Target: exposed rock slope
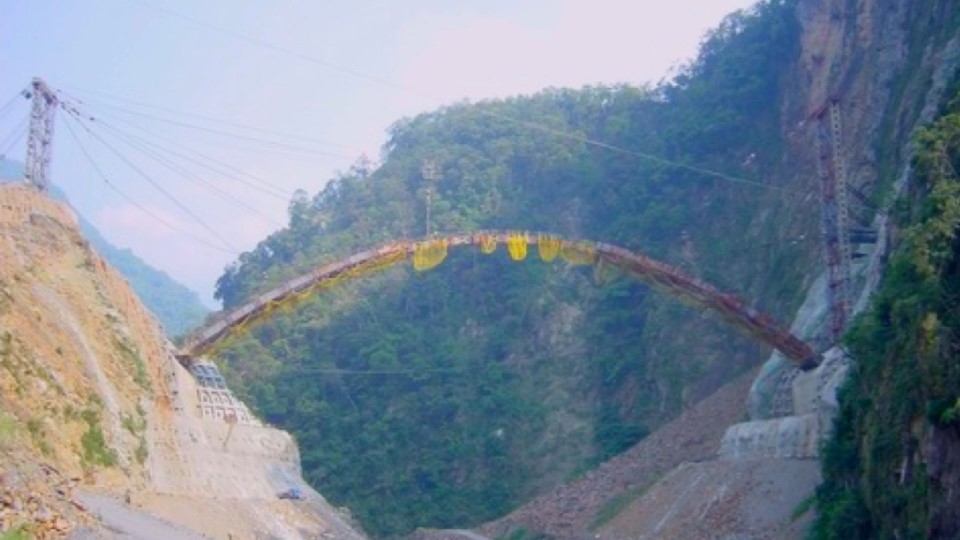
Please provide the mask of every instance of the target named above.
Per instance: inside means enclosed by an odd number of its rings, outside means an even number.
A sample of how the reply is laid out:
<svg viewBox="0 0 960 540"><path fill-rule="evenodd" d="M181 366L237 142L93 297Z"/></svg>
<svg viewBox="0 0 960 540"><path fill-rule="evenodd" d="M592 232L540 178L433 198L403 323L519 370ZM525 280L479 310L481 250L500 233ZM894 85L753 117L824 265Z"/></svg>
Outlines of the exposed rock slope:
<svg viewBox="0 0 960 540"><path fill-rule="evenodd" d="M118 273L103 262L77 230L76 219L67 208L23 185L0 185L0 447L5 477L27 487L45 474L57 476L64 485L103 496L124 497L132 506L121 511L154 514L142 523L161 518L215 538L361 538L343 516L302 483L297 446L288 434L251 421L231 426L218 419L201 417L195 378L177 362L158 325ZM98 531L69 490L36 492L38 503L52 510L42 516L20 513L4 525L42 529L53 513L94 535L113 533ZM277 493L296 485L304 489L305 501L278 501ZM108 513L125 504L99 504ZM48 531L52 538L67 533L65 528Z"/></svg>
<svg viewBox="0 0 960 540"><path fill-rule="evenodd" d="M579 538L593 535L587 533L597 522L598 514L617 497L625 497L624 502L639 496L643 489L652 485L672 469L686 462L704 460L714 455L727 426L743 418L743 399L754 376L751 371L722 388L646 438L634 447L583 476L579 480L556 489L532 501L505 517L482 527L480 531L492 537L498 537L519 529L538 532L561 538Z"/></svg>
<svg viewBox="0 0 960 540"><path fill-rule="evenodd" d="M623 474L605 490L589 477L537 500L484 530L499 533L502 523L563 538L778 538L801 537L808 518L794 520L819 479L817 452L837 407L835 394L847 364L835 349L821 370L797 377L789 364L776 357L765 366L750 395L750 409L756 421L731 427L723 440L711 437L720 453L719 458L680 465L655 482ZM863 291L856 308L863 309L881 274L886 253L887 218L870 210L869 197L889 203L891 186L897 192L908 177L911 152L910 135L918 124L929 121L958 62L960 31L955 22L956 2L802 0L797 3L797 17L802 27L800 52L782 98L782 128L788 141L784 161L800 186L816 175L811 114L830 100L840 101L843 119L842 158L847 166L854 220L878 230L881 243L857 270L856 286ZM798 315L797 332L811 340L820 337L824 320L824 282L811 275L808 302ZM648 468L656 455L647 442L662 437L662 429L634 448L597 470L597 476L624 458ZM557 495L596 492L598 499ZM670 458L691 461L682 448ZM814 204L805 219L819 220ZM591 531L599 516L610 520ZM620 464L617 471L629 470L630 465Z"/></svg>

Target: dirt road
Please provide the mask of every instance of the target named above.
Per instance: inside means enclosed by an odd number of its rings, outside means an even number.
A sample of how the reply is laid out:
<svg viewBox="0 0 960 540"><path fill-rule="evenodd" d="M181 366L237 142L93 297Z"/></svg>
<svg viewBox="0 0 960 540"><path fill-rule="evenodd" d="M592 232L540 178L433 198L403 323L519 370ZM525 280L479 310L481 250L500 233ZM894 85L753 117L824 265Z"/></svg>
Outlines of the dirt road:
<svg viewBox="0 0 960 540"><path fill-rule="evenodd" d="M86 492L79 492L78 497L94 515L100 516L104 530L95 530L85 529L76 531L70 538L76 540L208 540L209 538L173 524L147 513L128 506L123 501L108 496Z"/></svg>

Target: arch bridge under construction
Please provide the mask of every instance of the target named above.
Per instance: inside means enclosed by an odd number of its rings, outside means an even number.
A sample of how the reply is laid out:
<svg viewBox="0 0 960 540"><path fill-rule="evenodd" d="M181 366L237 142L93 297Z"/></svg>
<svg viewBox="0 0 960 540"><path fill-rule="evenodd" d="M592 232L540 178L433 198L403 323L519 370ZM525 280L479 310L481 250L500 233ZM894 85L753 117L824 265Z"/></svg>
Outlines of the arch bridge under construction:
<svg viewBox="0 0 960 540"><path fill-rule="evenodd" d="M343 281L366 275L411 258L416 270L427 270L441 263L446 257L449 248L471 245L488 254L493 253L499 244L504 244L511 258L518 261L526 258L529 245L535 245L541 259L548 262L558 259L581 265L611 265L621 269L631 276L695 308L709 310L750 336L771 346L806 371L819 365L820 357L810 345L790 332L771 317L753 308L736 295L725 293L677 268L624 248L606 243L567 239L551 234L501 231L486 231L474 233L449 235L422 240L404 240L388 243L378 248L361 251L343 259L322 265L253 298L237 308L219 313L212 318L213 322L188 337L179 356L182 363L192 364L194 359L213 350L218 343L250 324L266 318L278 307L294 304L321 290Z"/></svg>

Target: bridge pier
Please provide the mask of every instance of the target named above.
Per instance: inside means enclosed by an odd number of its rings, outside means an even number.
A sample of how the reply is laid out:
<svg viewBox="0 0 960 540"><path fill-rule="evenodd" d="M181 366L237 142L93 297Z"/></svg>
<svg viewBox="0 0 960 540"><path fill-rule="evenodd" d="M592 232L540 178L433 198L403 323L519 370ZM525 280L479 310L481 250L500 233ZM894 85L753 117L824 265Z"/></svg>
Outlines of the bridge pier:
<svg viewBox="0 0 960 540"><path fill-rule="evenodd" d="M196 412L199 417L208 420L219 420L229 423L236 423L246 425L261 425L259 421L252 415L246 405L234 396L228 387L224 378L215 364L204 357L196 357L184 354L177 354L177 361L192 375L196 388Z"/></svg>

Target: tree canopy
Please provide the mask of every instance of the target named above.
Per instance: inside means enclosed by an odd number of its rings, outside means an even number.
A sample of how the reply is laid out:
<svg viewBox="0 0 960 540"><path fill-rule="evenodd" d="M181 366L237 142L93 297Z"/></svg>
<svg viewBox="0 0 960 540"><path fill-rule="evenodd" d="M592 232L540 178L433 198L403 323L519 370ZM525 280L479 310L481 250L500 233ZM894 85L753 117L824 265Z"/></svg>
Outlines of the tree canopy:
<svg viewBox="0 0 960 540"><path fill-rule="evenodd" d="M455 252L438 268L420 275L405 267L325 292L233 341L219 356L232 383L267 420L295 433L301 448L305 477L337 504L348 505L374 536L396 536L419 526L461 526L489 519L626 449L695 400L763 357L764 350L727 330L723 324L656 295L607 268L509 261L502 249L489 257L468 251ZM545 90L533 96L454 105L394 123L377 168L362 160L314 194L300 193L290 203L289 224L233 263L216 284L226 308L317 265L394 239L424 236L425 184L420 168L427 159L439 168L431 206L433 231L447 233L495 228L551 231L565 236L595 238L649 253L753 299L778 315L795 308L818 246L780 241L816 225L790 216L800 201L753 183L731 182L722 175L781 186L792 178L781 170L778 87L797 50L797 26L791 1L767 1L733 15L704 39L700 56L671 81L647 88L627 85Z"/></svg>

